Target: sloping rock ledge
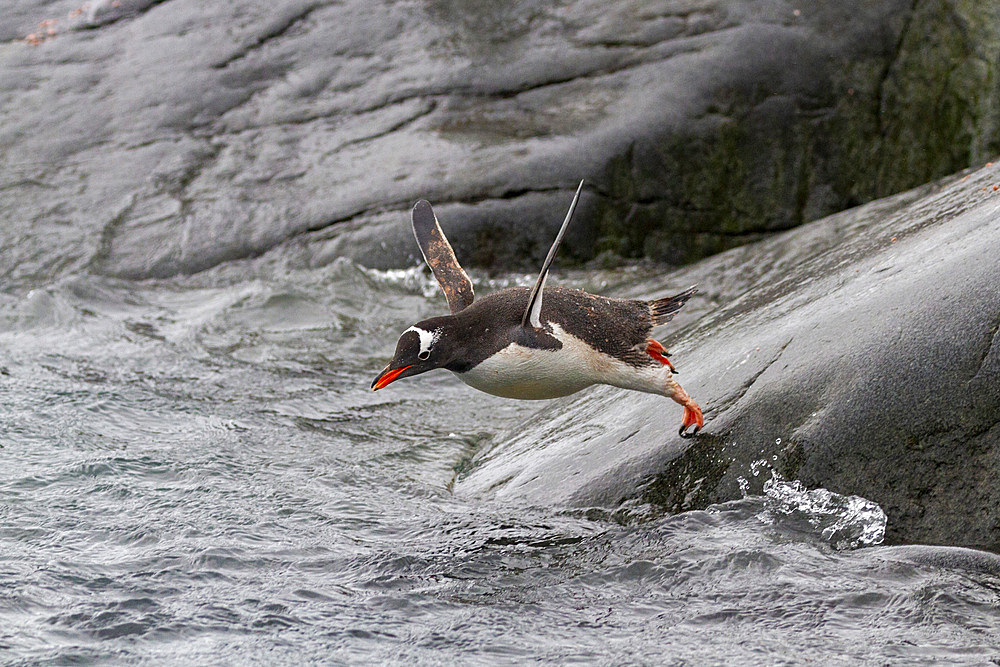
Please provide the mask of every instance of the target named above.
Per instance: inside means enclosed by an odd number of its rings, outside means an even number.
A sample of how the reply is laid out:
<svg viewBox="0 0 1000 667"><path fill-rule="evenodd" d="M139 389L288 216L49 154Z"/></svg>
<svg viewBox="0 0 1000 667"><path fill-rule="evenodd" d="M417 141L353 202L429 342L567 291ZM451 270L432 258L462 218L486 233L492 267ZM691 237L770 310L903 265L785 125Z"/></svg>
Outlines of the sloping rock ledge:
<svg viewBox="0 0 1000 667"><path fill-rule="evenodd" d="M677 512L739 497L738 477L748 478L758 491L765 477L750 474L752 463L762 460L789 479L877 501L889 515L888 542L922 542L1000 550L1000 340L1000 191L1000 169L988 165L979 171L843 212L756 244L739 248L630 288L629 295L656 297L697 282L703 290L660 336L674 353L682 384L705 408L707 423L703 435L691 442L677 437L681 410L666 399L601 387L547 405L485 452L456 484L456 492L546 504L616 507L646 502L662 511Z"/></svg>

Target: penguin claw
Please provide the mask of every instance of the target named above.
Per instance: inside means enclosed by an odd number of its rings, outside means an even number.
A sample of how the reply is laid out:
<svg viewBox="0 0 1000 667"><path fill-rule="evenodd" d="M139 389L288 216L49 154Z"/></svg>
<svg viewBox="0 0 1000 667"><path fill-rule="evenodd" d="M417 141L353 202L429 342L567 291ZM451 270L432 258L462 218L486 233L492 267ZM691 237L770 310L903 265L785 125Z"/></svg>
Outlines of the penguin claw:
<svg viewBox="0 0 1000 667"><path fill-rule="evenodd" d="M679 430L679 435L683 438L693 438L700 431L704 424L704 421L701 409L695 402L688 399L690 402L685 404L682 424ZM690 431L686 431L691 426L695 427Z"/></svg>
<svg viewBox="0 0 1000 667"><path fill-rule="evenodd" d="M689 425L683 423L679 430L680 437L687 439L693 438L697 435L700 430L699 426L695 424L693 430L685 432Z"/></svg>

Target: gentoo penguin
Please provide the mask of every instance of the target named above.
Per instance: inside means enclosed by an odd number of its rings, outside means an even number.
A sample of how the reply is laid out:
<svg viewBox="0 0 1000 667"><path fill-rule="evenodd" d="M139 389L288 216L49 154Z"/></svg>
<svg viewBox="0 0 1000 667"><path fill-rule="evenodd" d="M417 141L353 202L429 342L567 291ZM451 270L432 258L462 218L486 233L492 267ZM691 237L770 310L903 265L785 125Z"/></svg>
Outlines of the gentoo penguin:
<svg viewBox="0 0 1000 667"><path fill-rule="evenodd" d="M392 360L371 384L376 391L396 380L444 367L468 385L493 395L521 399L549 399L574 393L596 383L667 396L684 407L680 436L693 437L704 424L701 408L674 379L675 370L663 345L648 336L654 326L667 322L697 290L691 288L671 297L649 301L606 298L575 289L544 288L549 268L575 210L583 184L582 180L533 288L517 287L497 291L475 302L473 286L442 231L430 204L425 199L417 202L412 211L412 224L419 248L447 298L452 314L419 321L401 334Z"/></svg>

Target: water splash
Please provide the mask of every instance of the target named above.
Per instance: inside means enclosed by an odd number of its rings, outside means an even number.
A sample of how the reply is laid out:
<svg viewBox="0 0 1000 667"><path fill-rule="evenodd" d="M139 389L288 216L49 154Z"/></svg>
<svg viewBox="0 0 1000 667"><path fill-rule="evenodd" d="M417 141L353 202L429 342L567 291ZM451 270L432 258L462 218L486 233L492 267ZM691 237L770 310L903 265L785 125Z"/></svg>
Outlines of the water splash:
<svg viewBox="0 0 1000 667"><path fill-rule="evenodd" d="M408 291L419 293L426 298L435 297L438 293L439 287L434 277L423 263L404 269L394 269L382 270L356 265L362 272L378 284L401 288Z"/></svg>
<svg viewBox="0 0 1000 667"><path fill-rule="evenodd" d="M428 268L423 263L409 268L381 270L357 265L359 269L377 283L420 293L427 298L436 297L439 292L438 284ZM534 274L506 274L494 277L473 270L468 272L478 291L485 293L512 287L531 287L538 276ZM559 284L559 279L553 279L553 284Z"/></svg>
<svg viewBox="0 0 1000 667"><path fill-rule="evenodd" d="M755 498L762 501L763 506L757 517L761 522L803 532L814 533L818 531L822 539L838 551L878 545L884 541L887 518L881 507L876 503L859 496L845 496L822 488L809 490L799 480L787 481L778 473L772 469L770 478L763 484L763 496ZM738 483L745 499L755 499L749 493L749 481L740 476ZM767 463L762 460L751 465L751 472L755 477Z"/></svg>
<svg viewBox="0 0 1000 667"><path fill-rule="evenodd" d="M373 269L340 258L338 262L362 273L369 280L377 285L419 294L428 299L440 299L441 293L437 281L426 265L422 263L405 269ZM600 294L617 285L627 285L635 282L637 276L641 276L639 267L629 266L612 270L562 270L549 275L547 286L555 286L573 288ZM480 298L489 293L513 287L532 287L537 279L537 273L509 273L494 275L482 270L466 269L475 289L476 297Z"/></svg>
<svg viewBox="0 0 1000 667"><path fill-rule="evenodd" d="M482 276L474 274L473 279L476 284L485 286L490 291L495 291L512 287L532 287L537 278L537 275L527 274L508 274L497 277ZM552 284L558 284L555 279Z"/></svg>

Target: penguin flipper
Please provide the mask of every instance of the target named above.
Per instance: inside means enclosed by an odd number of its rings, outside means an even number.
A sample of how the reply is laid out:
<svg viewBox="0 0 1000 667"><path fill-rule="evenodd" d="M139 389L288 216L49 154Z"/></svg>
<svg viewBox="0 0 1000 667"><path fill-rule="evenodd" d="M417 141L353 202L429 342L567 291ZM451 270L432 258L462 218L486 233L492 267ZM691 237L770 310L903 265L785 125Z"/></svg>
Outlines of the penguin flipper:
<svg viewBox="0 0 1000 667"><path fill-rule="evenodd" d="M540 316L544 286L551 264L578 203L584 181L581 180L564 221L550 249L541 269L540 273L532 289L521 323L523 327L541 328Z"/></svg>
<svg viewBox="0 0 1000 667"><path fill-rule="evenodd" d="M472 282L459 263L451 246L440 227L429 201L421 199L412 208L412 224L415 237L425 261L433 273L446 297L452 314L459 312L473 303L475 297Z"/></svg>

